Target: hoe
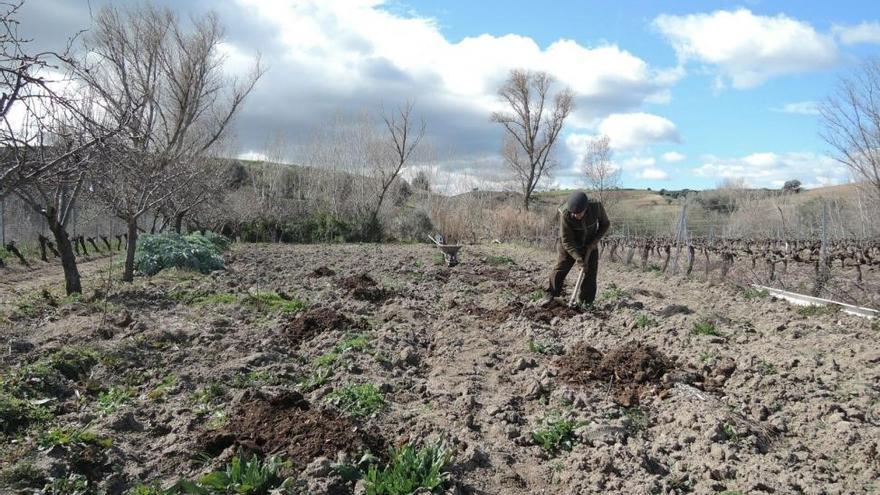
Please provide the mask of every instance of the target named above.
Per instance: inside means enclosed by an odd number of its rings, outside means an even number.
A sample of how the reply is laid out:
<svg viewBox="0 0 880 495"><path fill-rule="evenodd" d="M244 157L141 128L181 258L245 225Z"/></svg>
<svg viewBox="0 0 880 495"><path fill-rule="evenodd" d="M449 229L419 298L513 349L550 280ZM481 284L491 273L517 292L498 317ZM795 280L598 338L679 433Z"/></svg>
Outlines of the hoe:
<svg viewBox="0 0 880 495"><path fill-rule="evenodd" d="M585 276L584 270L581 268L578 275L574 290L571 295L568 303L569 307L575 307L577 304L577 302Z"/></svg>

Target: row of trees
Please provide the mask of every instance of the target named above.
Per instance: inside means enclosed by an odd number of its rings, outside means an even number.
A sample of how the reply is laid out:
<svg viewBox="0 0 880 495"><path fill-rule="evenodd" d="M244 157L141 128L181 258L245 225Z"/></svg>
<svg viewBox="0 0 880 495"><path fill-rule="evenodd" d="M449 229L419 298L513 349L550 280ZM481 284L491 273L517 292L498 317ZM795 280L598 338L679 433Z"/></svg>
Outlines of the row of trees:
<svg viewBox="0 0 880 495"><path fill-rule="evenodd" d="M0 36L2 91L0 144L3 154L0 175L0 195L14 195L44 216L61 256L68 293L81 292L80 278L67 228L72 208L86 195L101 202L127 225L128 240L123 280L132 281L135 249L143 215L150 211L180 224L182 216L205 200L212 188L211 158L225 139L231 120L264 72L257 59L249 77L239 80L226 76L219 48L224 33L215 15L208 14L185 24L171 10L145 5L125 12L109 5L98 12L93 29L80 39L74 39L63 52L29 53L28 42L17 35L19 3L8 7L0 19L4 35Z"/></svg>

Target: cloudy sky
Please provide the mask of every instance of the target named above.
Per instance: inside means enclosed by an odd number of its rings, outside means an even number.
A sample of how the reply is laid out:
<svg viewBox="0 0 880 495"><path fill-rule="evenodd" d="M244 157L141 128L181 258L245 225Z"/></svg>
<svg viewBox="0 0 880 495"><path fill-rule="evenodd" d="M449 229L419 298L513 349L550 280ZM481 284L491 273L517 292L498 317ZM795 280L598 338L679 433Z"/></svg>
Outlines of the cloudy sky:
<svg viewBox="0 0 880 495"><path fill-rule="evenodd" d="M257 156L282 134L294 150L327 115L351 114L393 106L410 99L424 119L442 171L477 181L497 181L506 175L498 156L502 137L499 126L490 122L489 113L498 106L497 89L511 68L520 67L546 71L577 93L576 107L557 146L559 165L549 186L579 186L579 162L586 142L598 134L608 134L626 187L706 188L728 177L742 177L755 186L779 187L784 180L797 178L808 185L848 182L848 173L827 156L827 146L821 141L816 107L865 56L880 55L880 2L849 0L822 2L745 0L740 2L688 0L553 1L487 0L405 1L387 0L156 0L189 16L216 10L227 30L226 52L228 71L244 70L257 52L269 68L236 122L236 142L240 155ZM22 28L41 47L62 47L70 34L89 27L91 14L112 0L27 0L21 16ZM136 0L114 0L113 5L136 4Z"/></svg>

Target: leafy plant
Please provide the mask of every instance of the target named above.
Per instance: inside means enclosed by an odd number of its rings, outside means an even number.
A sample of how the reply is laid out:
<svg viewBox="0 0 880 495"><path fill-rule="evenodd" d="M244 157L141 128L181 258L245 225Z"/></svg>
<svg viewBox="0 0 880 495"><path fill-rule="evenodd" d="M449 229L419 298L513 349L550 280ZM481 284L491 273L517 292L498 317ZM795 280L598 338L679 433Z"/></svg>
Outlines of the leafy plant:
<svg viewBox="0 0 880 495"><path fill-rule="evenodd" d="M320 368L325 367L332 367L338 360L340 356L340 353L336 351L333 351L323 354L315 359L313 363L316 367Z"/></svg>
<svg viewBox="0 0 880 495"><path fill-rule="evenodd" d="M307 378L299 382L299 384L303 391L308 392L316 389L326 384L330 377L332 377L332 369L324 367L318 369Z"/></svg>
<svg viewBox="0 0 880 495"><path fill-rule="evenodd" d="M739 443L742 439L740 435L736 430L734 426L726 422L722 427L725 437L730 441L734 443Z"/></svg>
<svg viewBox="0 0 880 495"><path fill-rule="evenodd" d="M556 342L548 341L538 341L531 338L528 343L528 348L530 352L546 355L557 355L562 354L563 350L562 345Z"/></svg>
<svg viewBox="0 0 880 495"><path fill-rule="evenodd" d="M760 374L765 376L775 374L777 373L777 370L775 364L765 361L760 361L757 366Z"/></svg>
<svg viewBox="0 0 880 495"><path fill-rule="evenodd" d="M341 410L350 414L356 417L366 417L386 407L387 404L382 393L372 384L349 384L335 390L328 395L328 401L333 404Z"/></svg>
<svg viewBox="0 0 880 495"><path fill-rule="evenodd" d="M743 293L744 298L748 300L759 299L764 299L769 297L769 293L766 289L762 289L748 288Z"/></svg>
<svg viewBox="0 0 880 495"><path fill-rule="evenodd" d="M542 424L539 428L532 432L532 438L535 443L539 445L548 452L555 453L563 449L570 450L573 445L575 439L573 433L578 424L575 420L562 417L556 413L552 413L543 420Z"/></svg>
<svg viewBox="0 0 880 495"><path fill-rule="evenodd" d="M291 314L303 311L307 306L305 302L297 299L288 299L280 295L273 291L256 291L248 294L243 301L244 305L259 311L278 312Z"/></svg>
<svg viewBox="0 0 880 495"><path fill-rule="evenodd" d="M285 468L289 468L290 464L279 457L275 456L264 459L254 456L249 459L245 459L240 456L235 456L224 470L212 472L200 478L198 482L199 491L187 493L227 493L245 495L267 494L271 489L281 486L284 480L279 476L279 471Z"/></svg>
<svg viewBox="0 0 880 495"><path fill-rule="evenodd" d="M656 326L657 322L645 314L640 314L636 320L636 326L641 329L645 329L649 327Z"/></svg>
<svg viewBox="0 0 880 495"><path fill-rule="evenodd" d="M48 448L58 446L66 447L75 446L83 446L94 445L105 449L111 447L113 443L112 438L101 436L94 432L83 429L64 427L66 428L54 428L40 436L37 443L44 448Z"/></svg>
<svg viewBox="0 0 880 495"><path fill-rule="evenodd" d="M714 322L705 319L694 323L691 333L695 335L720 336L724 336L716 328Z"/></svg>
<svg viewBox="0 0 880 495"><path fill-rule="evenodd" d="M515 265L515 261L511 257L503 255L490 255L486 257L486 262L491 265L495 266L502 265Z"/></svg>
<svg viewBox="0 0 880 495"><path fill-rule="evenodd" d="M534 302L542 300L546 295L548 293L542 289L536 289L529 295L529 299Z"/></svg>
<svg viewBox="0 0 880 495"><path fill-rule="evenodd" d="M629 419L631 423L630 430L635 431L643 431L647 429L649 425L649 419L648 415L644 410L637 406L625 408L623 410L624 415Z"/></svg>
<svg viewBox="0 0 880 495"><path fill-rule="evenodd" d="M224 262L220 255L221 249L210 239L199 233L194 233L185 236L178 234L143 235L139 236L135 260L135 268L144 275L152 276L164 269L175 267L206 273L224 268Z"/></svg>
<svg viewBox="0 0 880 495"><path fill-rule="evenodd" d="M339 342L335 349L335 352L342 353L349 350L362 351L366 350L369 346L370 340L369 336L362 334L357 334L348 337Z"/></svg>
<svg viewBox="0 0 880 495"><path fill-rule="evenodd" d="M364 478L364 486L367 495L408 495L422 489L434 492L442 488L449 476L446 467L452 459L452 454L443 444L434 444L423 447L418 450L407 444L398 449L392 449L389 463L381 470L375 463L369 467Z"/></svg>
<svg viewBox="0 0 880 495"><path fill-rule="evenodd" d="M627 297L630 297L630 294L626 291L617 286L615 283L610 283L608 287L602 294L599 299L612 302L615 302Z"/></svg>
<svg viewBox="0 0 880 495"><path fill-rule="evenodd" d="M170 374L163 378L157 387L151 390L147 393L147 397L153 400L162 400L168 393L172 389L177 385L177 376L173 374Z"/></svg>
<svg viewBox="0 0 880 495"><path fill-rule="evenodd" d="M129 402L134 397L134 390L130 387L119 387L115 386L108 389L108 390L99 394L97 399L98 409L104 414L108 414L117 410L120 406Z"/></svg>
<svg viewBox="0 0 880 495"><path fill-rule="evenodd" d="M7 434L13 433L32 424L47 421L52 418L49 410L40 405L36 405L27 400L21 399L0 391L0 433Z"/></svg>
<svg viewBox="0 0 880 495"><path fill-rule="evenodd" d="M837 306L832 304L833 305L809 305L798 308L797 313L802 316L806 317L810 317L836 314L841 309Z"/></svg>

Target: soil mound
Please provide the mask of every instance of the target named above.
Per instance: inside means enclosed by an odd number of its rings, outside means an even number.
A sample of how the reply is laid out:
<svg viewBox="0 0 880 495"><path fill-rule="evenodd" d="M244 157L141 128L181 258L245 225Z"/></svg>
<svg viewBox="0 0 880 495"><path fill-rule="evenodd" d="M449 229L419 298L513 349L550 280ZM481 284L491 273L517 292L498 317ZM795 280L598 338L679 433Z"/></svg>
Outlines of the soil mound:
<svg viewBox="0 0 880 495"><path fill-rule="evenodd" d="M258 397L244 403L236 410L229 423L220 430L205 434L201 443L208 454L217 455L230 446L235 446L264 455L283 454L301 467L318 457L336 458L337 452L344 451L357 456L368 450L380 457L386 452L385 443L380 437L367 433L349 420L333 412L316 410L302 395L296 392L287 392L275 397Z"/></svg>
<svg viewBox="0 0 880 495"><path fill-rule="evenodd" d="M596 349L583 343L579 344L559 362L562 378L572 383L583 385L593 382L611 383L616 389L615 400L622 405L629 406L637 403L639 394L645 386L658 383L665 374L674 368L672 361L655 348L632 341L603 355Z"/></svg>
<svg viewBox="0 0 880 495"><path fill-rule="evenodd" d="M524 308L522 312L522 316L534 321L549 324L554 318L569 319L581 313L578 309L570 307L554 299L550 304L543 306L529 306Z"/></svg>
<svg viewBox="0 0 880 495"><path fill-rule="evenodd" d="M285 327L284 332L291 340L293 344L298 344L308 340L322 332L330 330L338 330L353 326L353 322L344 315L337 312L329 308L318 307L310 309L291 318Z"/></svg>
<svg viewBox="0 0 880 495"><path fill-rule="evenodd" d="M341 281L341 286L349 292L353 298L360 300L372 302L379 302L385 299L388 295L385 290L377 285L377 282L366 273L352 276L345 278Z"/></svg>
<svg viewBox="0 0 880 495"><path fill-rule="evenodd" d="M320 266L314 270L307 275L308 278L320 278L330 276L335 276L336 272L329 268L325 266Z"/></svg>

